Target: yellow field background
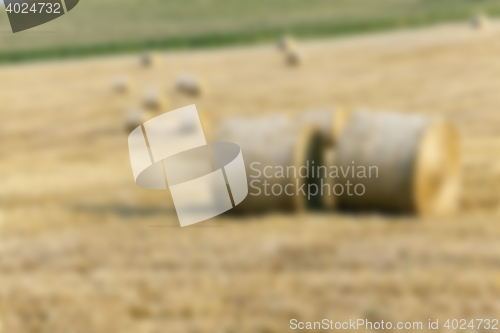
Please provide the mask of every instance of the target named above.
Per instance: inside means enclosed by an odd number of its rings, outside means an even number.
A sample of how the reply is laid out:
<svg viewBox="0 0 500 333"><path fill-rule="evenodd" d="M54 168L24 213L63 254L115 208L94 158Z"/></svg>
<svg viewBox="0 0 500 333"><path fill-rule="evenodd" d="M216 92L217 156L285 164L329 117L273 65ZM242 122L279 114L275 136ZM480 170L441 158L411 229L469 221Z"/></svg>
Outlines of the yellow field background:
<svg viewBox="0 0 500 333"><path fill-rule="evenodd" d="M389 321L420 321L453 319L496 318L500 309L500 229L497 225L500 215L500 25L494 21L487 29L477 30L462 24L330 40L307 41L300 45L306 56L302 67L288 68L274 45L201 51L178 51L161 54L158 64L148 69L140 67L137 55L0 67L0 185L1 232L0 237L0 333L105 332L268 333L289 332L289 320L318 321L327 318L338 321L360 318ZM461 211L456 217L426 218L330 212L244 216L225 215L189 228L180 228L168 192L141 189L135 185L130 167L125 126L126 111L140 105L143 92L149 88L159 89L168 101L163 112L193 103L211 119L212 127L226 117L282 113L292 115L311 109L339 107L444 116L457 126L461 136L463 185ZM210 93L197 99L180 96L175 90L176 78L185 71L206 79ZM111 89L113 77L126 74L134 90L121 96Z"/></svg>

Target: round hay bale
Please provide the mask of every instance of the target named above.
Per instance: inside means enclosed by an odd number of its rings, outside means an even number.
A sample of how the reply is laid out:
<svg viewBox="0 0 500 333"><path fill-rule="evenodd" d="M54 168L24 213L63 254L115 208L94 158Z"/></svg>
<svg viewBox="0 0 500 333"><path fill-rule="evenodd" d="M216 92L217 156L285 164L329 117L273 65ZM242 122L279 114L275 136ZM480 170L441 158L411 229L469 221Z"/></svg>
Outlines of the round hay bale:
<svg viewBox="0 0 500 333"><path fill-rule="evenodd" d="M347 190L336 198L340 207L362 210L377 210L425 215L440 215L453 212L458 208L459 162L459 147L457 131L451 125L441 120L431 119L425 117L394 114L376 114L360 112L353 115L338 143L334 164L338 171L339 177L334 181L347 187L347 181L351 183L350 195ZM358 183L362 185L356 190Z"/></svg>
<svg viewBox="0 0 500 333"><path fill-rule="evenodd" d="M145 122L153 118L154 116L152 113L147 111L147 110L136 108L129 110L126 116L125 124L125 128L127 132L128 133L132 132L134 129L141 125Z"/></svg>
<svg viewBox="0 0 500 333"><path fill-rule="evenodd" d="M295 49L286 53L285 57L286 61L286 63L290 66L298 66L304 63L305 57L303 52L297 49Z"/></svg>
<svg viewBox="0 0 500 333"><path fill-rule="evenodd" d="M285 53L293 51L297 49L297 43L295 39L290 36L282 36L277 42L277 46L279 50Z"/></svg>
<svg viewBox="0 0 500 333"><path fill-rule="evenodd" d="M483 29L487 27L489 22L488 17L483 14L476 14L471 20L471 26L476 29Z"/></svg>
<svg viewBox="0 0 500 333"><path fill-rule="evenodd" d="M187 95L194 96L199 96L203 95L207 93L207 84L201 79L193 75L189 74L183 74L179 76L177 83L177 90Z"/></svg>
<svg viewBox="0 0 500 333"><path fill-rule="evenodd" d="M129 81L128 78L122 75L118 76L116 76L113 80L112 85L114 90L119 93L125 93L130 91L131 90L131 86Z"/></svg>
<svg viewBox="0 0 500 333"><path fill-rule="evenodd" d="M158 64L160 60L160 57L158 53L154 52L149 52L149 51L143 53L140 58L140 62L141 66L147 68L152 67Z"/></svg>
<svg viewBox="0 0 500 333"><path fill-rule="evenodd" d="M225 120L218 132L216 140L237 143L241 148L249 182L249 194L243 203L237 206L236 212L259 212L272 210L301 211L308 209L321 208L323 204L323 199L319 194L308 196L296 190L304 185L306 189L309 184L316 184L321 183L319 177L313 177L310 169L323 164L323 145L324 141L320 130L311 123L300 125L295 121L282 116L270 116L256 119L241 118ZM284 194L285 187L290 184L287 191L293 195ZM303 175L307 172L308 177L300 177L300 169ZM271 195L266 195L266 186L267 182L267 192ZM274 177L268 177L271 173Z"/></svg>
<svg viewBox="0 0 500 333"><path fill-rule="evenodd" d="M146 109L151 110L159 110L165 107L166 103L166 99L158 90L154 89L149 89L144 93L143 100L143 105Z"/></svg>
<svg viewBox="0 0 500 333"><path fill-rule="evenodd" d="M351 112L347 110L338 108L340 109L331 110L327 109L323 110L312 110L306 111L300 116L299 121L315 123L314 124L321 130L326 141L326 146L332 147L336 145L351 115Z"/></svg>

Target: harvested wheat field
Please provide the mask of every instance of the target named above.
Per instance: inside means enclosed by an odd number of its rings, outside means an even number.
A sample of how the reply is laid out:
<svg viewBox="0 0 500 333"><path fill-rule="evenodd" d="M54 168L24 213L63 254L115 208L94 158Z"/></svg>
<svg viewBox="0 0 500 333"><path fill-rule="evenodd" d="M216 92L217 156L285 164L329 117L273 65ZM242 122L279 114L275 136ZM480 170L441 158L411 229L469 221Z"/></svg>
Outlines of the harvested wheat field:
<svg viewBox="0 0 500 333"><path fill-rule="evenodd" d="M212 332L219 333L277 333L290 331L290 320L317 321L327 318L336 321L362 318L374 321L417 321L440 320L440 332L446 319L495 319L500 312L500 138L500 25L494 22L481 32L463 24L340 39L300 43L307 57L299 67L288 67L274 45L248 48L166 53L154 67L142 68L138 55L57 63L23 65L1 68L0 177L1 232L0 241L0 333ZM165 96L164 112L193 103L216 124L226 117L277 112L296 115L305 110L338 106L444 116L457 126L461 135L463 188L461 213L453 217L435 218L330 212L231 216L227 215L181 230L167 191L147 191L135 186L129 162L125 124L129 110L141 106L143 93L155 88ZM185 71L204 78L210 92L202 96L179 95L175 81ZM118 95L112 85L112 78L125 74L133 88Z"/></svg>

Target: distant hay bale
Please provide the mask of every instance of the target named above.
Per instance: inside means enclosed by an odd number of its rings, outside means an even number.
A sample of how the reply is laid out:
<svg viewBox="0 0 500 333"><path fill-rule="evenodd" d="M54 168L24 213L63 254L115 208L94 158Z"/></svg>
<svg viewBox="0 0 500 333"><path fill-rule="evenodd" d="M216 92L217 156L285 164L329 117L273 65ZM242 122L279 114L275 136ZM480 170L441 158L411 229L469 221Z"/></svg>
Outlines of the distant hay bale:
<svg viewBox="0 0 500 333"><path fill-rule="evenodd" d="M303 64L305 59L304 53L301 51L297 49L286 53L286 63L291 66L298 66Z"/></svg>
<svg viewBox="0 0 500 333"><path fill-rule="evenodd" d="M159 63L160 57L158 53L154 52L145 52L141 55L140 60L140 62L141 66L146 68L155 66L156 65Z"/></svg>
<svg viewBox="0 0 500 333"><path fill-rule="evenodd" d="M284 53L290 52L296 50L297 48L297 43L295 39L290 36L283 36L277 41L277 45L278 49Z"/></svg>
<svg viewBox="0 0 500 333"><path fill-rule="evenodd" d="M143 98L143 107L149 110L159 110L165 107L166 103L166 99L158 90L154 89L149 89L144 93Z"/></svg>
<svg viewBox="0 0 500 333"><path fill-rule="evenodd" d="M305 57L304 53L299 48L296 40L289 36L284 36L278 40L277 45L278 49L284 54L286 64L290 66L298 66L304 63Z"/></svg>
<svg viewBox="0 0 500 333"><path fill-rule="evenodd" d="M125 93L130 91L131 87L130 83L127 77L120 75L121 76L117 76L113 79L112 84L114 90L119 93Z"/></svg>
<svg viewBox="0 0 500 333"><path fill-rule="evenodd" d="M487 27L489 22L489 20L487 16L483 14L476 14L471 20L471 26L476 29L483 29Z"/></svg>
<svg viewBox="0 0 500 333"><path fill-rule="evenodd" d="M348 180L351 185L351 196L346 191L338 197L338 204L342 207L354 209L362 209L412 213L423 215L441 215L450 213L458 209L459 177L459 149L458 136L453 126L443 121L423 117L394 114L374 114L360 111L352 117L339 141L335 156L335 164L340 170L341 178L335 182L345 184ZM363 195L356 195L354 186L358 184L363 184L358 189L358 193L365 191Z"/></svg>
<svg viewBox="0 0 500 333"><path fill-rule="evenodd" d="M154 116L152 113L140 108L135 108L128 111L128 112L126 116L125 123L125 128L127 132L128 133L129 133L139 126L143 124L145 122L153 118Z"/></svg>
<svg viewBox="0 0 500 333"><path fill-rule="evenodd" d="M178 77L177 83L177 87L178 91L191 96L199 96L203 95L207 93L207 84L201 79L193 75L189 74L183 74Z"/></svg>
<svg viewBox="0 0 500 333"><path fill-rule="evenodd" d="M312 122L321 130L326 141L326 145L332 147L336 145L349 119L351 112L344 109L340 109L331 110L327 109L323 110L310 110L303 113L299 116L299 121L308 122Z"/></svg>
<svg viewBox="0 0 500 333"><path fill-rule="evenodd" d="M319 177L300 177L294 170L298 172L302 168L304 173L314 166L323 165L323 146L324 140L320 131L313 123L302 124L282 116L269 116L258 118L234 118L226 120L218 131L217 140L236 143L241 147L250 184L249 190L250 194L241 205L235 209L240 212L259 212L272 210L297 211L323 207L323 198L319 195L313 195L309 198L301 193L297 193L291 196L285 194L265 196L264 181L269 184L267 191L274 191L278 193L280 188L284 189L286 185L292 184L292 188L299 188L303 185L316 184L320 182ZM272 169L271 174L282 168L285 173L282 177L266 177L262 171L265 167ZM258 191L251 186L253 185L261 189L260 195L252 195L253 191ZM261 170L260 176L254 169Z"/></svg>

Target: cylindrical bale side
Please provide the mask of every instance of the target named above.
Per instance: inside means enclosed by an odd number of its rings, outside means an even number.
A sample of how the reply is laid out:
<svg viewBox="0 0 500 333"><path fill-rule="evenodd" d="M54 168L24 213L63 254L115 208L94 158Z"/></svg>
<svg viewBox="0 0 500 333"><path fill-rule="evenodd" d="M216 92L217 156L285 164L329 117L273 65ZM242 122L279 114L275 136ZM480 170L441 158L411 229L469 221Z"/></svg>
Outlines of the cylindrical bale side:
<svg viewBox="0 0 500 333"><path fill-rule="evenodd" d="M271 116L254 119L236 118L226 120L218 131L217 140L237 143L241 148L249 182L249 195L235 210L239 212L259 212L275 210L290 211L299 211L323 207L323 198L319 195L312 195L309 199L296 189L305 184L305 188L310 184L320 184L320 179L314 176L307 170L314 166L323 165L323 148L324 142L320 130L312 124L301 125L297 122L282 116ZM272 189L277 194L289 184L288 193L293 193L293 195L282 194L278 195L273 194ZM309 177L302 177L297 173L302 169L302 175L309 175ZM270 195L265 195L265 181L267 185L267 191Z"/></svg>
<svg viewBox="0 0 500 333"><path fill-rule="evenodd" d="M457 207L458 199L459 169L459 150L458 135L452 126L443 121L424 117L393 114L376 114L360 112L353 115L340 139L335 156L335 164L339 176L334 182L344 185L344 192L337 198L338 206L352 209L389 211L430 215L450 213ZM358 184L357 193L354 189Z"/></svg>
<svg viewBox="0 0 500 333"><path fill-rule="evenodd" d="M340 109L331 110L327 109L323 110L312 110L306 111L300 115L299 121L310 122L316 125L321 130L326 141L326 145L329 147L332 147L336 145L348 121L351 114L350 112L344 109Z"/></svg>

